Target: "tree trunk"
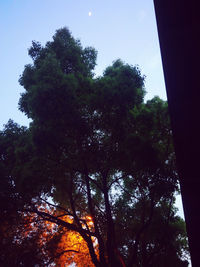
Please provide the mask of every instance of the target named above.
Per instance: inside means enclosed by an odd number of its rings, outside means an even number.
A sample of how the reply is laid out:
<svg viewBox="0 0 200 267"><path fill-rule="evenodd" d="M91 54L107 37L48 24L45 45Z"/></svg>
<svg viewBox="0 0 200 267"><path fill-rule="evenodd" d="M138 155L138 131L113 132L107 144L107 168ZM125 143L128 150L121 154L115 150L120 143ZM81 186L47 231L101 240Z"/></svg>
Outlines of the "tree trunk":
<svg viewBox="0 0 200 267"><path fill-rule="evenodd" d="M113 220L111 210L109 199L107 184L107 175L103 174L103 190L105 205L106 214L107 226L107 247L108 265L110 267L121 267L123 266L121 262L120 258L117 252L116 240L115 235L115 229Z"/></svg>

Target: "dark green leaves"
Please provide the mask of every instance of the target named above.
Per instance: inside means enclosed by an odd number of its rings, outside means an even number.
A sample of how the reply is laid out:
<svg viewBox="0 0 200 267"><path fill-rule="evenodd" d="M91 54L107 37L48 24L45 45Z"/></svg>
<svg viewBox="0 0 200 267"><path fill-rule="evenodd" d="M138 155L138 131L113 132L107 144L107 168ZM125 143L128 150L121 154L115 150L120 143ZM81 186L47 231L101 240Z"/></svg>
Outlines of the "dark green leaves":
<svg viewBox="0 0 200 267"><path fill-rule="evenodd" d="M12 210L15 217L19 209L26 208L37 214L36 219L43 215L36 210L41 204L41 198L50 197L51 203L47 203L45 219L53 220L61 228L70 226L62 221L62 216L56 217L60 210L73 218L73 227L84 239L89 247L94 264L98 265L96 257L92 251L92 242L89 237L95 234L98 242L101 255L101 266L117 266L119 251L128 266L166 266L159 263L167 261L169 266L185 266L186 262L182 261L183 251L187 251L187 245L185 231L181 219L175 216L174 203L174 193L178 187L178 182L167 103L156 96L144 104L144 79L138 67L129 65L117 60L105 70L102 76L97 78L93 78L93 70L96 64L96 51L90 47L83 48L79 40L74 39L67 28L58 29L52 40L43 47L37 42L33 42L28 54L33 58L33 65L26 65L19 82L25 90L20 99L19 107L32 121L28 129L19 126L10 121L0 135L0 158L1 184L6 194L0 189L2 211L8 213ZM89 214L94 222L92 229L83 228L84 220ZM171 257L168 262L165 256L170 253ZM52 204L54 213L52 218ZM7 201L10 206L6 206Z"/></svg>

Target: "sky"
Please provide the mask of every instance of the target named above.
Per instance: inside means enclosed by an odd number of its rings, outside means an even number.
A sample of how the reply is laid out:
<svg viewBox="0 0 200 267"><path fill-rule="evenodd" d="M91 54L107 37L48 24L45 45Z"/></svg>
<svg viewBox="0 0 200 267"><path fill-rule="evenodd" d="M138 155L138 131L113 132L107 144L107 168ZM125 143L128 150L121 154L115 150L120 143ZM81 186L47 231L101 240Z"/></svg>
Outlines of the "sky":
<svg viewBox="0 0 200 267"><path fill-rule="evenodd" d="M52 38L56 30L63 27L68 27L74 37L80 39L83 46L93 46L98 52L97 65L95 71L97 76L101 75L107 66L111 65L113 61L119 58L126 63L133 65L138 65L142 74L146 76L145 85L147 93L144 100L148 100L157 95L166 100L166 94L160 52L154 9L152 0L47 0L0 0L0 47L0 131L10 118L19 124L28 126L29 122L25 115L18 110L18 102L21 94L24 90L18 83L19 78L23 71L25 65L31 63L31 59L28 55L28 49L31 45L32 40L39 41L43 45ZM179 213L182 217L183 215L180 195L177 199L177 205L179 209Z"/></svg>

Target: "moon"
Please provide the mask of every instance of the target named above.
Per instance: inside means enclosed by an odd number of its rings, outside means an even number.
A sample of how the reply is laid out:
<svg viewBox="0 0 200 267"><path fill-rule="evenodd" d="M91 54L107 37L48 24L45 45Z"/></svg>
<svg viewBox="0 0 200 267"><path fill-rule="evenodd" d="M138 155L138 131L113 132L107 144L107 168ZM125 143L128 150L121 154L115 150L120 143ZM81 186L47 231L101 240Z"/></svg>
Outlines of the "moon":
<svg viewBox="0 0 200 267"><path fill-rule="evenodd" d="M90 17L92 14L92 12L90 10L88 14Z"/></svg>

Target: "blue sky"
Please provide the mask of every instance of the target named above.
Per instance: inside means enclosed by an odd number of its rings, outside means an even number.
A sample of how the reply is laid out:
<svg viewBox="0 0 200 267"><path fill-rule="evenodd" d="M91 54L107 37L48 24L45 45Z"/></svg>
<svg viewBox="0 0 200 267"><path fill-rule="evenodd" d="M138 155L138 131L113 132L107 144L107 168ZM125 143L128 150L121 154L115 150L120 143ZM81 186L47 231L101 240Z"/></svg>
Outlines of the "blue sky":
<svg viewBox="0 0 200 267"><path fill-rule="evenodd" d="M162 99L166 99L165 87L164 83L156 24L153 6L153 1L147 0L51 0L0 0L0 21L1 29L0 70L1 75L0 82L1 86L0 95L0 130L10 117L20 124L28 125L28 120L18 109L18 100L23 89L18 82L19 77L23 70L25 64L31 63L31 59L28 57L27 50L31 45L32 40L40 41L44 45L46 41L50 40L57 29L66 26L69 28L75 38L79 38L84 46L92 46L96 48L98 52L97 66L95 71L97 75L101 75L104 69L111 64L113 60L120 58L124 61L130 64L139 66L143 74L146 75L146 88L147 92L146 99L152 98L155 95L159 95ZM92 11L91 17L87 14Z"/></svg>
<svg viewBox="0 0 200 267"><path fill-rule="evenodd" d="M152 0L48 0L0 0L0 34L1 38L0 61L0 130L9 118L22 125L28 125L29 121L18 109L18 101L23 89L18 82L20 75L23 71L25 64L31 63L27 50L31 45L32 40L40 41L44 45L47 41L51 39L57 29L65 26L69 28L75 38L79 38L83 46L92 46L96 48L98 52L97 66L95 70L96 75L101 75L104 69L115 60L120 58L127 63L139 66L143 75L146 75L146 100L151 98L155 95L159 95L161 98L166 100L166 95L160 53L154 9ZM182 216L181 198L177 197L177 204L180 209L180 213Z"/></svg>

